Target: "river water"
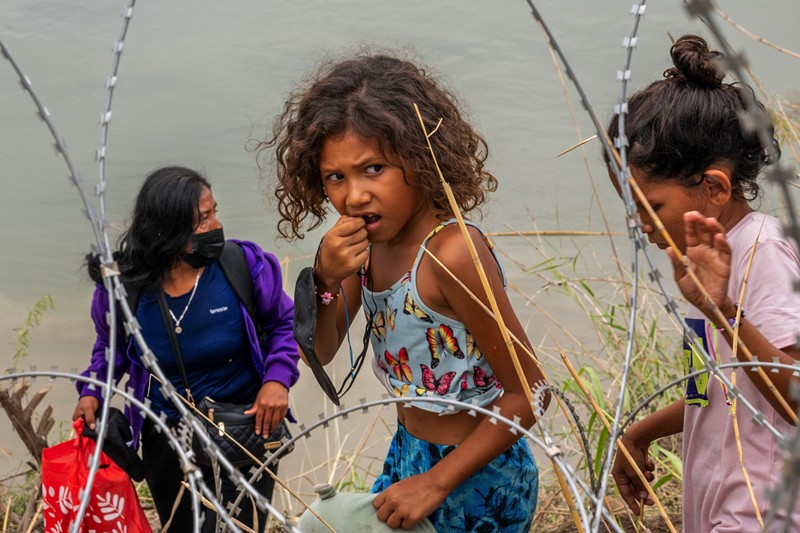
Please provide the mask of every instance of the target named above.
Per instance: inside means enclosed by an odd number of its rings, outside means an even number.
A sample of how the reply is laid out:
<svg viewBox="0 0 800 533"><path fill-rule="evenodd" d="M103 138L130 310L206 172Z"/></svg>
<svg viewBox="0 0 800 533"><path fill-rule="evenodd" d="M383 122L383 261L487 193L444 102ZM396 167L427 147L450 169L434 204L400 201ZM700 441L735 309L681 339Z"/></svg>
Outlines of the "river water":
<svg viewBox="0 0 800 533"><path fill-rule="evenodd" d="M490 144L490 166L501 182L482 223L490 230L604 230L588 172L593 176L613 231L625 227L621 207L606 179L597 143L587 144L585 161L579 149L558 159L556 155L594 132L571 87L566 91L575 109L569 107L545 42L524 1L377 2L372 0L274 2L262 0L140 2L136 5L125 43L114 100L107 154L107 208L113 239L123 225L135 193L145 173L164 164L181 164L203 170L213 184L227 236L254 240L289 261L286 274L290 293L297 270L308 262L322 231L292 245L277 239L268 182L247 147L265 134L289 89L322 58L355 49L360 44L410 48L457 90L474 122ZM66 165L55 154L50 136L8 62L0 62L0 180L2 185L0 279L0 362L10 367L18 327L23 323L28 307L44 295L52 295L56 306L33 333L30 355L20 365L67 370L85 367L94 335L87 311L93 287L81 271L82 259L94 238L75 187L68 183ZM2 0L0 35L49 111L92 195L99 171L93 155L100 144L99 116L106 99L105 80L112 70L112 45L121 33L124 2L116 0ZM548 0L536 3L604 123L620 93L616 75L623 65L623 40L633 25L630 1ZM642 87L668 67L669 35L706 31L677 1L648 3L632 65L631 87ZM591 336L582 313L521 270L541 261L541 253L527 240L498 237L512 281L581 338ZM757 34L793 50L800 50L800 4L795 0L773 0L767 4L732 0L720 3L727 14ZM787 95L800 86L799 61L756 42L721 22L732 44L744 51L760 80L776 94ZM307 372L292 393L298 416L313 422L326 402ZM555 328L535 309L515 294L518 311L536 346ZM56 406L56 420L67 419L74 403L73 386L59 379L47 399ZM0 443L12 455L0 459L0 471L12 469L23 456L16 437L4 431ZM548 253L573 257L589 240L549 240ZM352 400L380 395L373 378L360 376ZM591 239L591 255L611 265L608 239ZM570 116L574 110L581 130L577 134ZM768 194L765 207L778 205Z"/></svg>

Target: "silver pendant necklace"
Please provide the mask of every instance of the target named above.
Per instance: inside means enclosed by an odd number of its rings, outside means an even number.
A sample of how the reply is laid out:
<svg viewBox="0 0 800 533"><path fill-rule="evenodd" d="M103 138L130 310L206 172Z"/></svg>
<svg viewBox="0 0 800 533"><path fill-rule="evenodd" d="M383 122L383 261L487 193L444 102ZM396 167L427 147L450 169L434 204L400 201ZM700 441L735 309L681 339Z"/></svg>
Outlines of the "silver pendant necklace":
<svg viewBox="0 0 800 533"><path fill-rule="evenodd" d="M182 333L182 328L180 327L180 323L183 319L192 301L197 289L202 269L200 269L197 274L195 282L191 293L188 301L184 309L179 318L176 318L174 314L170 308L169 313L171 317L175 323L175 331L178 335Z"/></svg>

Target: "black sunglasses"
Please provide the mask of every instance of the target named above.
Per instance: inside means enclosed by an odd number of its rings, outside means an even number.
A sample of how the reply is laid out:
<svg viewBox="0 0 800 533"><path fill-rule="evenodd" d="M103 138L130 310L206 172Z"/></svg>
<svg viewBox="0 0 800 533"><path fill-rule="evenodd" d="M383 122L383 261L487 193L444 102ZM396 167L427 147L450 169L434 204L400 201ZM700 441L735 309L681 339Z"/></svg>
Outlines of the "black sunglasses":
<svg viewBox="0 0 800 533"><path fill-rule="evenodd" d="M295 287L294 300L294 318L293 331L296 342L304 353L316 379L322 389L335 405L340 406L340 400L350 389L363 364L369 343L372 315L369 316L363 339L363 347L361 352L354 360L348 332L347 338L350 349L351 368L338 390L335 387L323 367L314 349L317 312L317 299L315 283L312 267L305 267L299 273ZM345 300L344 304L346 311L347 305ZM349 329L349 316L347 323Z"/></svg>

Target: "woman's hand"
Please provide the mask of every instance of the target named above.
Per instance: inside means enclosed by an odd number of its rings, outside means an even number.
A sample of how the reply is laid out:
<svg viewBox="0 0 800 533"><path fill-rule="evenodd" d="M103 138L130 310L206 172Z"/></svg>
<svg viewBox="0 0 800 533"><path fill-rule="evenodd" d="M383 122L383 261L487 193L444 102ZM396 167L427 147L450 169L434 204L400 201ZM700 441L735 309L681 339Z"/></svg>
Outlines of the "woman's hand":
<svg viewBox="0 0 800 533"><path fill-rule="evenodd" d="M376 496L373 502L373 506L377 511L377 517L391 528L398 528L409 529L428 516L440 506L448 496L449 492L433 484L427 472L398 481Z"/></svg>
<svg viewBox="0 0 800 533"><path fill-rule="evenodd" d="M367 260L369 242L367 238L368 233L365 227L365 222L363 218L343 215L323 237L317 261L314 267L314 274L319 284L325 289L338 289L340 282L356 273Z"/></svg>
<svg viewBox="0 0 800 533"><path fill-rule="evenodd" d="M260 389L255 402L251 408L247 410L244 414L251 414L255 413L256 417L255 424L255 434L261 434L263 438L267 438L272 430L277 428L280 423L286 415L288 410L288 389L281 383L274 381L267 381Z"/></svg>
<svg viewBox="0 0 800 533"><path fill-rule="evenodd" d="M72 416L72 420L74 421L82 417L85 419L86 424L91 430L95 430L95 421L96 419L95 414L99 406L99 400L93 396L83 396L80 397Z"/></svg>
<svg viewBox="0 0 800 533"><path fill-rule="evenodd" d="M707 218L695 210L683 215L685 232L686 250L685 254L688 259L688 265L708 293L712 302L720 308L726 300L730 274L731 250L724 235L726 229L714 218ZM686 299L707 315L711 316L708 302L687 271L686 267L677 259L673 250L668 248L667 252L673 264L677 285Z"/></svg>
<svg viewBox="0 0 800 533"><path fill-rule="evenodd" d="M640 514L640 501L646 505L653 505L654 503L633 467L621 450L617 450L613 467L611 472L619 491L620 495L634 514ZM633 460L649 482L654 481L654 474L655 464L648 454L649 443L636 443L629 434L622 438L622 441Z"/></svg>

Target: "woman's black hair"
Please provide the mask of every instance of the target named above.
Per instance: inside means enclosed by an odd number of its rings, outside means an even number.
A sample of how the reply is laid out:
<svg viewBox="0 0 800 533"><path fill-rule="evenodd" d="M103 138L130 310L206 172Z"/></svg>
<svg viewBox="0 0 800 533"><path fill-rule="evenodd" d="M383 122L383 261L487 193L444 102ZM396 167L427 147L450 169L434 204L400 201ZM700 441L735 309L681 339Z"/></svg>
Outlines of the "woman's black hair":
<svg viewBox="0 0 800 533"><path fill-rule="evenodd" d="M684 35L675 42L670 51L674 66L664 71L664 79L656 81L630 98L624 126L629 148L627 155L628 164L643 171L651 181L676 180L688 188L699 184L699 175L713 163L727 162L733 165L732 194L736 197L748 200L756 199L760 191L757 178L763 167L769 163L767 152L760 144L757 133L743 131L738 115L747 108L741 91L753 92L749 85L723 83L724 74L718 71L715 64L721 53L710 49L704 39L696 35ZM619 134L619 115L614 115L608 127L609 137L613 139Z"/></svg>
<svg viewBox="0 0 800 533"><path fill-rule="evenodd" d="M154 170L147 176L138 193L130 218L130 226L119 236L118 251L113 254L118 263L122 278L126 283L148 290L159 286L167 272L179 259L193 233L199 219L199 199L204 188L211 188L206 178L196 171L181 166L169 166ZM90 277L96 282L102 282L99 267L99 257L91 253L87 258L87 267Z"/></svg>

